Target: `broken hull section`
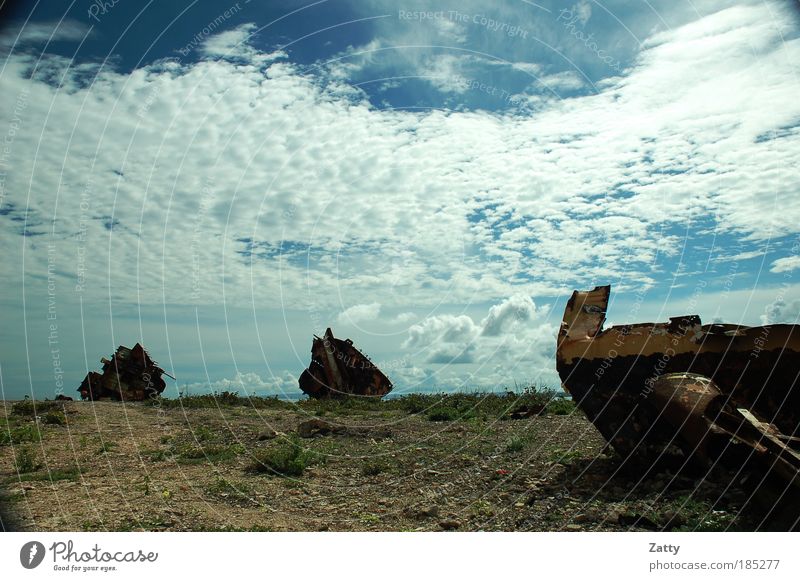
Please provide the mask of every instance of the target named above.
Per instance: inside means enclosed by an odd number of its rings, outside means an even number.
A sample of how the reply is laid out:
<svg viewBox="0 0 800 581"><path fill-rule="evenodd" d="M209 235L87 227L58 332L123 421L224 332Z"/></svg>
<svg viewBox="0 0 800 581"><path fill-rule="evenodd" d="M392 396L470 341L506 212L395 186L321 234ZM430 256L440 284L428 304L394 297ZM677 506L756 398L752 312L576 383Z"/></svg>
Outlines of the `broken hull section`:
<svg viewBox="0 0 800 581"><path fill-rule="evenodd" d="M312 345L312 360L308 368L304 370L299 379L299 386L302 391L311 397L316 399L341 398L349 396L382 397L392 390L392 383L366 356L357 349L349 339L336 339L329 327L322 338L315 336Z"/></svg>
<svg viewBox="0 0 800 581"><path fill-rule="evenodd" d="M735 435L738 430L750 430L743 425L752 424L739 410L743 410L763 426L776 430L790 449L778 454L782 457L790 455L800 422L800 390L796 387L800 373L800 330L794 325L747 327L732 325L702 325L699 316L693 315L673 318L667 323L650 323L616 326L602 330L611 288L606 286L585 292L574 292L566 308L558 340L557 367L564 387L616 451L643 466L698 464L718 460L736 464L729 454L718 451L714 457L697 453L705 444L707 435L721 427L716 424L724 412L724 441L740 444ZM682 412L675 413L675 398L681 401ZM707 380L711 382L708 390L697 387ZM797 458L788 461L800 468ZM749 454L757 444L748 444Z"/></svg>

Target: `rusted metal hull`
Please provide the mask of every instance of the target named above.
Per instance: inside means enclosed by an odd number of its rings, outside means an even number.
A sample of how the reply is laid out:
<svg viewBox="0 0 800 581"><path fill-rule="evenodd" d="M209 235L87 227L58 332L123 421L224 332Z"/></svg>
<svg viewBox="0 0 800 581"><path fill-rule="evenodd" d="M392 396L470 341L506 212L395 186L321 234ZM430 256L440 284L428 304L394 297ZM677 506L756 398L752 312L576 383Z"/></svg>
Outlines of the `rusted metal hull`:
<svg viewBox="0 0 800 581"><path fill-rule="evenodd" d="M315 336L312 345L312 360L308 368L304 370L299 379L300 389L311 397L319 399L345 397L354 395L361 396L382 397L390 392L393 386L391 382L365 355L355 348L349 339L343 340L335 338L329 327L322 338Z"/></svg>
<svg viewBox="0 0 800 581"><path fill-rule="evenodd" d="M89 372L78 389L83 400L94 400L109 399L119 401L141 401L160 394L165 390L166 384L162 376L165 372L152 360L144 348L138 343L131 349L120 345L110 361L102 357L103 373Z"/></svg>
<svg viewBox="0 0 800 581"><path fill-rule="evenodd" d="M791 324L748 327L733 325L702 325L698 315L671 318L668 323L650 323L616 326L602 330L611 288L607 286L584 292L575 291L567 305L558 338L557 367L564 387L617 452L649 467L661 463L676 465L721 463L732 469L741 469L745 460L731 450L745 450L748 464L752 459L796 485L800 461L796 451L800 414L800 327ZM785 444L777 448L774 440Z"/></svg>

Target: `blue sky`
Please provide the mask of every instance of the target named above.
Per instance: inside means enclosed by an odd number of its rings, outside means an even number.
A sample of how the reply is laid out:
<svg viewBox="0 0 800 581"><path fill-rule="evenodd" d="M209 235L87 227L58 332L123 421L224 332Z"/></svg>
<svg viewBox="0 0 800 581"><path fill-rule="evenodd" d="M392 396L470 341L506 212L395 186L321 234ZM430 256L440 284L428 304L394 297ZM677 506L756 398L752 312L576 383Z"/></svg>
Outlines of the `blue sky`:
<svg viewBox="0 0 800 581"><path fill-rule="evenodd" d="M5 10L0 36L0 88L7 104L0 114L0 230L4 332L0 338L0 375L4 397L71 395L81 379L118 345L141 341L178 381L169 385L171 395L186 384L193 393L221 388L261 394L297 392L296 379L309 360L310 336L332 326L337 335L349 337L385 369L399 389L499 389L538 380L555 386L555 331L571 290L613 284L610 323L663 320L681 314L745 324L796 322L800 313L800 200L796 170L800 157L800 12L796 2L540 2L458 3L365 1L137 3L120 0L116 3L18 3Z"/></svg>

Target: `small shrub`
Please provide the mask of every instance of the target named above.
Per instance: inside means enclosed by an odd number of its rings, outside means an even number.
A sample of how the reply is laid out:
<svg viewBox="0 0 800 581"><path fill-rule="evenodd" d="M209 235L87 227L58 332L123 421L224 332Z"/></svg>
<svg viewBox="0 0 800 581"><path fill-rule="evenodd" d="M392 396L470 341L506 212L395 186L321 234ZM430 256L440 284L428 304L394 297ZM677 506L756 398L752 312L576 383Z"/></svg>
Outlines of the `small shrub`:
<svg viewBox="0 0 800 581"><path fill-rule="evenodd" d="M505 447L505 451L511 453L519 452L526 448L528 444L528 440L526 438L515 436L508 440Z"/></svg>
<svg viewBox="0 0 800 581"><path fill-rule="evenodd" d="M426 416L429 421L440 422L446 421L449 422L457 420L461 418L461 415L457 409L450 407L438 407L429 411Z"/></svg>
<svg viewBox="0 0 800 581"><path fill-rule="evenodd" d="M43 420L45 424L54 425L66 425L66 417L63 411L50 410L44 415Z"/></svg>
<svg viewBox="0 0 800 581"><path fill-rule="evenodd" d="M280 476L300 476L309 465L320 462L319 454L307 449L302 446L296 437L268 449L259 450L254 455L254 461L249 467L251 471L262 473L268 473Z"/></svg>
<svg viewBox="0 0 800 581"><path fill-rule="evenodd" d="M205 426L200 426L194 430L194 436L198 441L202 442L206 442L214 439L214 435L210 429Z"/></svg>
<svg viewBox="0 0 800 581"><path fill-rule="evenodd" d="M550 453L549 460L556 463L567 464L581 456L580 452L576 450L571 450L555 449Z"/></svg>
<svg viewBox="0 0 800 581"><path fill-rule="evenodd" d="M387 471L389 467L387 462L383 459L368 459L363 462L361 469L362 476L377 476L377 475Z"/></svg>
<svg viewBox="0 0 800 581"><path fill-rule="evenodd" d="M37 462L36 453L34 449L28 446L17 448L15 455L15 463L18 474L24 474L34 472L39 468L39 464Z"/></svg>
<svg viewBox="0 0 800 581"><path fill-rule="evenodd" d="M78 479L80 475L80 471L76 468L71 468L63 470L59 469L48 471L21 475L19 479L21 481L43 481L54 482L64 480L69 480L74 481Z"/></svg>
<svg viewBox="0 0 800 581"><path fill-rule="evenodd" d="M546 413L556 415L568 415L575 411L576 406L572 399L564 398L556 398L549 402L546 408Z"/></svg>
<svg viewBox="0 0 800 581"><path fill-rule="evenodd" d="M183 446L176 449L176 455L182 463L221 462L231 460L245 451L244 447L238 443L233 445L216 445L194 446Z"/></svg>
<svg viewBox="0 0 800 581"><path fill-rule="evenodd" d="M103 454L107 453L117 447L117 443L109 440L103 440L100 447L97 453Z"/></svg>
<svg viewBox="0 0 800 581"><path fill-rule="evenodd" d="M37 426L33 424L29 424L8 429L3 429L0 433L0 445L31 443L38 443L41 439L41 434Z"/></svg>
<svg viewBox="0 0 800 581"><path fill-rule="evenodd" d="M12 407L12 414L32 418L38 415L42 415L61 406L56 402L36 402L38 401L26 397L24 400L14 403Z"/></svg>

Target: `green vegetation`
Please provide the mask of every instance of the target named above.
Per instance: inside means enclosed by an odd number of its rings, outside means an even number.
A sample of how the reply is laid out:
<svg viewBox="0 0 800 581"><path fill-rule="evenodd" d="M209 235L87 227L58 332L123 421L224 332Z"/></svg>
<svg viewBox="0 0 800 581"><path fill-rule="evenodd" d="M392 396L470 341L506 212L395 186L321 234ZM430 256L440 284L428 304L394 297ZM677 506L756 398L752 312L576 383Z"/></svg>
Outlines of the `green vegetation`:
<svg viewBox="0 0 800 581"><path fill-rule="evenodd" d="M36 451L31 446L24 446L19 448L15 451L14 458L16 469L18 474L24 474L34 472L39 469L40 465L37 461Z"/></svg>
<svg viewBox="0 0 800 581"><path fill-rule="evenodd" d="M184 445L176 447L173 451L175 458L180 462L186 464L193 464L207 462L211 462L218 463L232 460L237 456L245 452L245 448L239 444L225 445L227 444L208 444L200 446Z"/></svg>
<svg viewBox="0 0 800 581"><path fill-rule="evenodd" d="M227 391L203 395L185 396L176 399L156 398L144 404L170 409L175 408L224 408L249 407L255 409L280 409L302 411L311 416L339 416L378 411L390 416L395 413L420 414L432 421L451 421L475 419L489 420L504 417L514 411L535 409L544 407L546 413L564 415L572 412L575 408L573 402L566 398L556 397L560 392L546 386L533 384L502 393L417 393L385 398L353 396L341 399L285 401L274 397L250 397ZM198 440L202 442L207 434L202 427L194 431Z"/></svg>
<svg viewBox="0 0 800 581"><path fill-rule="evenodd" d="M661 508L659 515L655 515L656 521L665 526L670 520L673 524L682 523L672 530L680 531L715 532L730 530L737 513L715 509L710 502L690 496L681 496Z"/></svg>
<svg viewBox="0 0 800 581"><path fill-rule="evenodd" d="M519 452L523 450L527 447L530 442L530 439L522 436L514 436L507 441L505 447L505 451L509 453L514 453Z"/></svg>
<svg viewBox="0 0 800 581"><path fill-rule="evenodd" d="M97 453L103 454L107 453L116 448L117 444L116 442L109 440L103 440Z"/></svg>
<svg viewBox="0 0 800 581"><path fill-rule="evenodd" d="M252 488L245 483L233 482L223 477L218 477L214 482L207 486L206 491L210 496L222 498L229 502L239 503L244 502L249 503L254 502L253 497L254 493Z"/></svg>
<svg viewBox="0 0 800 581"><path fill-rule="evenodd" d="M363 461L361 469L362 476L375 476L389 470L389 464L384 458L370 458Z"/></svg>
<svg viewBox="0 0 800 581"><path fill-rule="evenodd" d="M31 419L38 415L41 416L50 411L56 410L62 406L58 402L42 401L38 401L30 399L26 396L26 399L13 404L11 413L15 415L27 417Z"/></svg>
<svg viewBox="0 0 800 581"><path fill-rule="evenodd" d="M564 398L556 398L549 402L546 407L546 413L554 415L568 415L576 410L576 405L572 399Z"/></svg>
<svg viewBox="0 0 800 581"><path fill-rule="evenodd" d="M43 417L43 423L50 425L66 425L67 421L66 416L63 411L51 410L46 413Z"/></svg>
<svg viewBox="0 0 800 581"><path fill-rule="evenodd" d="M39 429L34 423L25 425L10 427L0 430L0 445L31 443L38 443L41 439L41 434Z"/></svg>
<svg viewBox="0 0 800 581"><path fill-rule="evenodd" d="M259 450L254 453L254 460L249 467L249 471L272 474L279 476L301 476L309 465L323 462L323 458L320 454L302 446L298 438L294 437L290 439L282 441L267 449Z"/></svg>
<svg viewBox="0 0 800 581"><path fill-rule="evenodd" d="M549 458L551 462L563 464L568 464L574 460L581 457L581 452L577 450L573 450L555 449L550 453Z"/></svg>
<svg viewBox="0 0 800 581"><path fill-rule="evenodd" d="M24 473L19 476L19 481L40 481L53 482L65 480L75 481L79 479L81 472L76 468L70 468L68 469L60 469L30 473Z"/></svg>

